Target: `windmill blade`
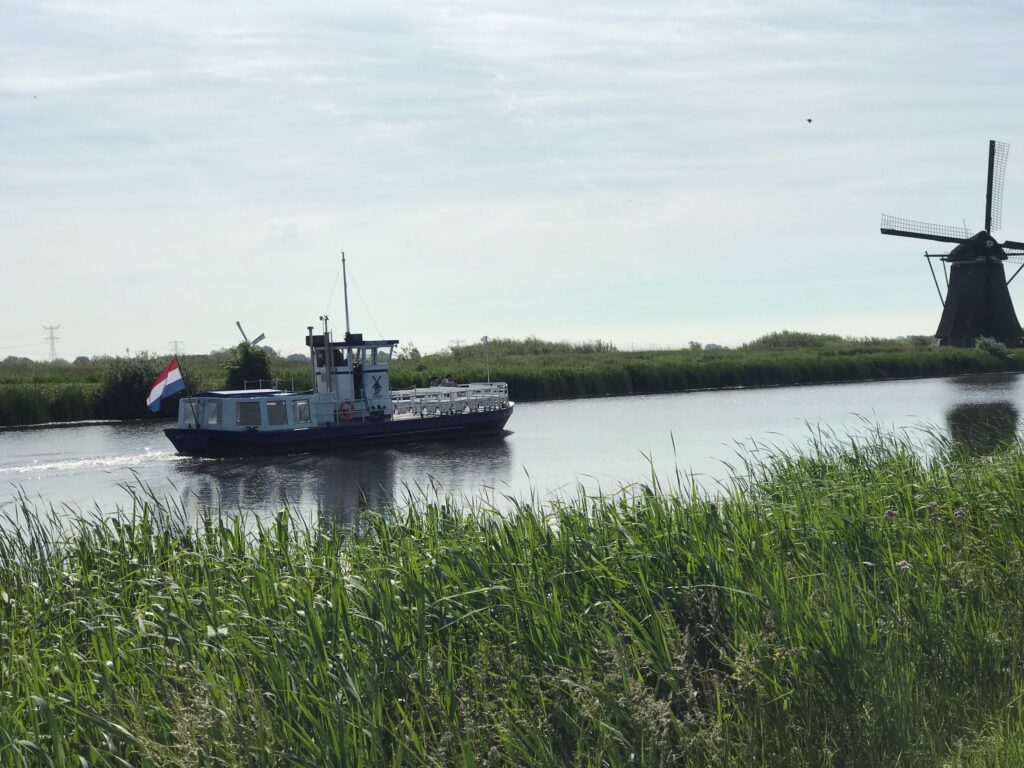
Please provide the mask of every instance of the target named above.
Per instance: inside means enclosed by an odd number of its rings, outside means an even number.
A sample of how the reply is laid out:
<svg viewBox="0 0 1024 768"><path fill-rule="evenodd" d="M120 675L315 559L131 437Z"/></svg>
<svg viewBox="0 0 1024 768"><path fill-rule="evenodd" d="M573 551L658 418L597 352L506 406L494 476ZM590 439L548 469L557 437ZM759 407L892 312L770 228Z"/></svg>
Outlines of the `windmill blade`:
<svg viewBox="0 0 1024 768"><path fill-rule="evenodd" d="M1024 243L1019 242L1015 241L1008 240L1001 244L1005 252L1006 251L1024 251Z"/></svg>
<svg viewBox="0 0 1024 768"><path fill-rule="evenodd" d="M965 228L931 224L882 214L881 233L885 234L944 242L961 243L970 238L970 232Z"/></svg>
<svg viewBox="0 0 1024 768"><path fill-rule="evenodd" d="M1002 224L1002 207L1005 171L1009 147L1007 143L991 140L989 144L988 177L986 199L985 230L991 233L1001 228Z"/></svg>
<svg viewBox="0 0 1024 768"><path fill-rule="evenodd" d="M249 340L240 323L240 321L236 321L236 325L238 328L245 342L248 344Z"/></svg>
<svg viewBox="0 0 1024 768"><path fill-rule="evenodd" d="M254 339L250 342L253 345L257 345L261 341L265 339L265 334L261 333Z"/></svg>

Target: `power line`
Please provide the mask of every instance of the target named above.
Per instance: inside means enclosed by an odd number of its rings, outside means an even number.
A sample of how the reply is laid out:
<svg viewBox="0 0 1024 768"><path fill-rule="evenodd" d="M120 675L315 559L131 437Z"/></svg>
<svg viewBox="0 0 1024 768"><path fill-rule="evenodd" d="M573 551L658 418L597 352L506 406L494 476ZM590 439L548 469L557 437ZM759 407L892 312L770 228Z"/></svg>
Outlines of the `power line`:
<svg viewBox="0 0 1024 768"><path fill-rule="evenodd" d="M173 348L173 353L176 357L179 353L179 345L184 343L182 340L175 340L170 340L169 344L171 344Z"/></svg>
<svg viewBox="0 0 1024 768"><path fill-rule="evenodd" d="M60 338L55 335L55 331L59 330L61 326L59 324L55 326L43 326L44 330L48 331L49 334L44 341L49 341L50 347L50 361L53 362L56 360L56 349L55 342Z"/></svg>

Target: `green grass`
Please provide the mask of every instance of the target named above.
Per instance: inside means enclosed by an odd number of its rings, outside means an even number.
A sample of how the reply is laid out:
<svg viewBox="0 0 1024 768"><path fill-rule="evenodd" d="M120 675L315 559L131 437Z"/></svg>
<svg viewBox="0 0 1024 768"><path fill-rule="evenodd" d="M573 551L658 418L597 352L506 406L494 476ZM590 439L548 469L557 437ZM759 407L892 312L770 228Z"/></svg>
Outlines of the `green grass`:
<svg viewBox="0 0 1024 768"><path fill-rule="evenodd" d="M51 422L68 422L96 418L95 401L98 385L84 383L30 383L26 384L10 383L0 383L0 425L25 424L37 424Z"/></svg>
<svg viewBox="0 0 1024 768"><path fill-rule="evenodd" d="M1024 609L1024 446L1015 442L986 457L970 457L943 443L928 460L904 440L878 434L868 441L822 440L808 451L742 467L732 489L713 496L652 479L613 496L585 497L542 506L524 499L500 514L480 505L422 499L401 510L363 516L359 529L297 526L285 512L268 522L212 517L191 528L168 523L175 510L144 496L119 520L79 522L62 533L26 508L28 523L0 536L0 764L105 765L578 765L857 766L1016 765L1024 751L1021 713Z"/></svg>
<svg viewBox="0 0 1024 768"><path fill-rule="evenodd" d="M414 360L398 360L391 375L396 386L424 385L449 373L465 381L485 380L489 357L491 380L507 382L514 400L522 401L556 398L652 393L751 386L778 386L847 381L921 377L1022 370L1022 361L977 349L941 348L926 340L848 339L827 335L772 333L738 349L698 349L621 351L605 343L576 344L547 342L535 339L517 340L494 339L486 350L482 344L464 346Z"/></svg>
<svg viewBox="0 0 1024 768"><path fill-rule="evenodd" d="M770 334L737 349L699 349L622 351L603 341L578 344L525 340L494 339L485 350L482 344L463 346L413 359L403 355L393 363L391 380L394 387L424 386L449 374L465 382L486 380L489 365L491 380L508 382L511 397L519 402L557 398L659 393L718 388L791 385L847 381L940 376L1024 370L1024 361L999 350L940 348L927 339L852 339L833 336L782 332ZM132 358L106 358L80 364L0 361L0 427L81 418L137 418L149 416L143 404L153 377L168 359L143 356ZM192 391L224 388L228 352L181 357L182 368ZM312 386L309 363L273 358L272 371L282 387L304 390ZM161 415L168 418L176 413L175 401L169 401ZM96 396L82 397L87 390ZM62 388L73 390L64 396Z"/></svg>

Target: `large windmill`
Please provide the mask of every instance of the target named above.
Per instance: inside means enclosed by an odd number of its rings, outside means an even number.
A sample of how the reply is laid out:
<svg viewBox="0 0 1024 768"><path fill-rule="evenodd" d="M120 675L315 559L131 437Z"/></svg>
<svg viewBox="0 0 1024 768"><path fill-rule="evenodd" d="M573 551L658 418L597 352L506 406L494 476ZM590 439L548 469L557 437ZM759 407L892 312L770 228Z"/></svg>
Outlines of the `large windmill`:
<svg viewBox="0 0 1024 768"><path fill-rule="evenodd" d="M936 334L940 344L946 346L972 346L978 337L990 337L1010 346L1021 346L1024 342L1024 333L1015 313L1007 286L1024 267L1024 242L1006 240L1000 245L991 234L1001 227L1002 202L1005 170L1009 144L990 140L984 229L972 236L967 228L936 225L882 215L881 233L957 244L948 254L934 255L925 253L932 268L931 258L942 261L947 293L943 296L933 267L932 274L944 308ZM1021 264L1008 281L1002 263L1008 259Z"/></svg>

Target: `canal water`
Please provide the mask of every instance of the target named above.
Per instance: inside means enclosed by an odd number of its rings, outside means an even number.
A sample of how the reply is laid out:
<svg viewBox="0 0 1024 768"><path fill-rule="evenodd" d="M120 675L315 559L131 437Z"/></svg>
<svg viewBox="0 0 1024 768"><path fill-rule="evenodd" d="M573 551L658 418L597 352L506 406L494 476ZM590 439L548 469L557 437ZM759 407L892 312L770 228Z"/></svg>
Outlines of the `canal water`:
<svg viewBox="0 0 1024 768"><path fill-rule="evenodd" d="M64 517L130 508L133 493L173 500L191 515L211 508L269 517L285 505L310 520L321 514L348 521L364 509L379 509L412 496L471 498L507 508L510 499L573 497L580 492L615 491L630 483L651 483L652 473L664 484L697 482L706 489L726 481L745 456L757 457L774 448L788 450L805 446L818 432L861 435L875 429L902 431L925 444L927 433L943 435L979 453L1016 434L1024 396L1024 378L1018 374L915 380L573 400L518 404L504 437L461 442L429 443L334 454L242 459L195 459L176 455L162 433L164 424L138 423L0 431L0 515L13 515L24 501Z"/></svg>

